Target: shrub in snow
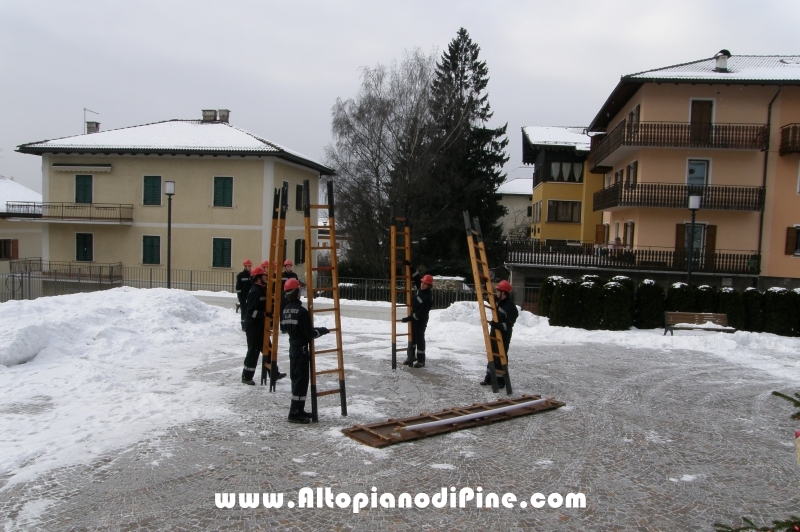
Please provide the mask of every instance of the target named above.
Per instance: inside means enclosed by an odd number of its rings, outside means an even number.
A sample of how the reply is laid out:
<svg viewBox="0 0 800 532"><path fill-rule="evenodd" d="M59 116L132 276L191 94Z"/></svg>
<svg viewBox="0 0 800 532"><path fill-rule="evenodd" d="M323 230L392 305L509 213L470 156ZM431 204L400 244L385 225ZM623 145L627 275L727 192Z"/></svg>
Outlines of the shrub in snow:
<svg viewBox="0 0 800 532"><path fill-rule="evenodd" d="M795 301L795 293L784 288L774 287L766 291L763 295L763 324L764 332L785 336L793 336L796 332L795 328L797 320Z"/></svg>
<svg viewBox="0 0 800 532"><path fill-rule="evenodd" d="M717 294L715 288L708 285L701 285L694 290L694 306L695 312L710 313L716 312L716 308Z"/></svg>
<svg viewBox="0 0 800 532"><path fill-rule="evenodd" d="M743 329L752 332L763 332L763 295L755 288L747 288L742 295L744 311L744 324Z"/></svg>
<svg viewBox="0 0 800 532"><path fill-rule="evenodd" d="M675 312L694 312L694 288L684 283L675 283L670 286L667 292L665 303L665 310Z"/></svg>
<svg viewBox="0 0 800 532"><path fill-rule="evenodd" d="M556 286L552 296L549 316L550 320L550 325L557 326L578 327L580 322L580 305L578 288L578 284L566 279L562 279Z"/></svg>
<svg viewBox="0 0 800 532"><path fill-rule="evenodd" d="M582 275L579 279L579 284L587 282L591 282L601 286L603 283L600 277L596 275Z"/></svg>
<svg viewBox="0 0 800 532"><path fill-rule="evenodd" d="M727 314L728 325L737 329L744 329L745 325L745 312L741 293L728 286L719 290L717 297L717 312Z"/></svg>
<svg viewBox="0 0 800 532"><path fill-rule="evenodd" d="M595 330L600 328L602 313L602 304L603 292L600 284L593 282L584 282L579 285L578 292L579 296L580 318L579 327L589 330Z"/></svg>
<svg viewBox="0 0 800 532"><path fill-rule="evenodd" d="M601 327L608 330L629 330L632 324L631 305L631 292L620 283L612 281L603 286L603 303Z"/></svg>
<svg viewBox="0 0 800 532"><path fill-rule="evenodd" d="M644 280L639 286L636 292L635 299L635 326L640 329L650 329L664 327L664 318L665 292L662 286L650 280Z"/></svg>
<svg viewBox="0 0 800 532"><path fill-rule="evenodd" d="M559 276L551 276L546 278L541 288L537 308L537 314L541 316L549 316L550 309L554 288L558 284L565 279Z"/></svg>

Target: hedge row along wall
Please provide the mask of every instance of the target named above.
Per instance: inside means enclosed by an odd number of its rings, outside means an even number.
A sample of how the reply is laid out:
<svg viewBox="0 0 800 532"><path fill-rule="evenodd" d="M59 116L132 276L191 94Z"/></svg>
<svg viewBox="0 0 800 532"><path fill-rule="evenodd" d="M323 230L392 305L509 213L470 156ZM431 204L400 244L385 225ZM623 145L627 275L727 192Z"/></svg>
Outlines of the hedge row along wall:
<svg viewBox="0 0 800 532"><path fill-rule="evenodd" d="M695 287L682 283L674 283L667 290L652 280L645 280L637 288L629 277L617 276L604 283L598 276L586 275L574 280L558 276L547 277L541 289L538 310L540 315L548 317L551 325L593 329L626 330L633 325L642 330L664 327L664 311L727 313L729 325L739 330L771 333L784 336L800 336L800 289L790 290L779 287L773 287L762 293L752 287L740 292L730 288L716 289L706 285Z"/></svg>

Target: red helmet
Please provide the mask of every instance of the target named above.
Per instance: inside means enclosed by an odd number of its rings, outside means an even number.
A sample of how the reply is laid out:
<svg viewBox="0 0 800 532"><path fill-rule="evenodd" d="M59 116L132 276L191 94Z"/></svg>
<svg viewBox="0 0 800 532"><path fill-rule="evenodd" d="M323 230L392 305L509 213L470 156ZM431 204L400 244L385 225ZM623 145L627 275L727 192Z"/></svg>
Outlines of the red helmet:
<svg viewBox="0 0 800 532"><path fill-rule="evenodd" d="M251 277L253 277L266 274L264 268L260 266L255 266L257 267L252 268L250 272Z"/></svg>
<svg viewBox="0 0 800 532"><path fill-rule="evenodd" d="M300 283L297 279L293 278L288 278L284 285L284 291L290 291L301 287Z"/></svg>
<svg viewBox="0 0 800 532"><path fill-rule="evenodd" d="M422 277L421 282L432 286L433 284L433 277L429 274L427 274Z"/></svg>
<svg viewBox="0 0 800 532"><path fill-rule="evenodd" d="M509 293L512 291L512 285L507 281L506 280L502 280L497 284L496 289L504 292Z"/></svg>
<svg viewBox="0 0 800 532"><path fill-rule="evenodd" d="M266 270L269 266L269 262L268 260L264 260L261 264L261 267L265 269Z"/></svg>
<svg viewBox="0 0 800 532"><path fill-rule="evenodd" d="M287 260L284 261L283 265L286 266L292 266L293 264L293 262L292 261L287 259Z"/></svg>
<svg viewBox="0 0 800 532"><path fill-rule="evenodd" d="M252 266L252 261L249 259L245 259L243 263L243 266Z"/></svg>

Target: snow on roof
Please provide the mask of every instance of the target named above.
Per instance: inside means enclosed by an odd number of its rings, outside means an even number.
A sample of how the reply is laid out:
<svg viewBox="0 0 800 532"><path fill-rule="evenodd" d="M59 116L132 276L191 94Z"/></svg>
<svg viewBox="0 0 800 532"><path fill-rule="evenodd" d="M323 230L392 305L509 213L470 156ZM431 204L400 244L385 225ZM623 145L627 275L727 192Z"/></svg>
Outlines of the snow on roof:
<svg viewBox="0 0 800 532"><path fill-rule="evenodd" d="M7 211L6 202L11 201L38 202L42 202L42 195L6 177L0 176L0 212Z"/></svg>
<svg viewBox="0 0 800 532"><path fill-rule="evenodd" d="M590 137L585 134L585 128L578 127L527 126L522 128L523 132L526 136L531 145L548 145L571 146L578 150L590 151Z"/></svg>
<svg viewBox="0 0 800 532"><path fill-rule="evenodd" d="M624 76L624 78L635 80L666 79L674 80L678 79L718 81L780 81L795 80L800 81L800 56L755 56L741 55L728 57L727 62L727 72L715 72L716 62L714 57L682 64L665 67Z"/></svg>
<svg viewBox="0 0 800 532"><path fill-rule="evenodd" d="M515 178L500 185L497 190L497 194L512 195L531 195L533 187L533 178Z"/></svg>
<svg viewBox="0 0 800 532"><path fill-rule="evenodd" d="M169 120L154 123L25 144L18 147L19 151L26 153L42 153L48 151L108 150L112 151L131 150L129 151L213 153L284 156L324 168L320 163L282 146L224 122L204 122L200 120Z"/></svg>

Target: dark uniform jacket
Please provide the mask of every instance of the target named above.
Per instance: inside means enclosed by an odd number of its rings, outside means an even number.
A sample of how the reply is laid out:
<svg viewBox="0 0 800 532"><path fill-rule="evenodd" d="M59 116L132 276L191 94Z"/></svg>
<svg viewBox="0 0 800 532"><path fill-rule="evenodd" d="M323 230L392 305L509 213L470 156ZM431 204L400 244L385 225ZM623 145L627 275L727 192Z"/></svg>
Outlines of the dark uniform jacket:
<svg viewBox="0 0 800 532"><path fill-rule="evenodd" d="M504 339L509 340L511 336L514 325L518 316L518 311L516 306L511 297L507 297L501 301L498 299L496 303L498 316L497 327L492 327L490 332L493 334L495 329L499 330Z"/></svg>
<svg viewBox="0 0 800 532"><path fill-rule="evenodd" d="M320 334L318 330L312 327L310 315L299 300L287 302L281 314L281 324L286 330L289 336L289 344L294 346L307 345L314 339L318 338Z"/></svg>
<svg viewBox="0 0 800 532"><path fill-rule="evenodd" d="M249 271L245 269L241 272L237 274L236 283L235 287L241 310L244 309L247 296L252 285L252 282Z"/></svg>
<svg viewBox="0 0 800 532"><path fill-rule="evenodd" d="M416 292L412 299L412 320L421 324L426 325L429 318L429 312L432 307L433 301L431 288L424 290L420 290L421 278L418 271L412 267L412 280L416 288Z"/></svg>
<svg viewBox="0 0 800 532"><path fill-rule="evenodd" d="M253 283L248 293L245 304L243 308L243 322L246 329L252 324L259 324L262 328L264 325L266 306L266 287L257 283Z"/></svg>

